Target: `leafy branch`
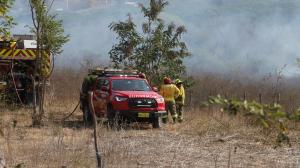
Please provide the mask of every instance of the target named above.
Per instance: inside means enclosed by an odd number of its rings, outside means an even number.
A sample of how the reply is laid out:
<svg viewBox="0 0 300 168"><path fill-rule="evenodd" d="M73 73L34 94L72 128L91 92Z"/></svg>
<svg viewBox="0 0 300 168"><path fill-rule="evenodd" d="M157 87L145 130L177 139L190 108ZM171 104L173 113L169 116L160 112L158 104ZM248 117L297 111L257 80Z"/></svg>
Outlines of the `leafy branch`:
<svg viewBox="0 0 300 168"><path fill-rule="evenodd" d="M10 30L12 27L12 26L16 24L13 20L13 17L12 17L7 14L12 6L14 1L15 0L0 0L0 37L6 37L4 38L10 37Z"/></svg>
<svg viewBox="0 0 300 168"><path fill-rule="evenodd" d="M188 50L186 43L182 41L182 36L188 30L183 26L177 26L173 23L167 24L160 18L159 19L160 14L169 3L165 0L150 0L149 6L147 7L140 3L141 12L144 16L145 20L141 26L142 30L138 32L136 24L135 24L129 14L127 21L113 22L108 27L117 34L118 43L113 46L109 53L111 61L116 68L132 67L146 74L148 79L154 84L159 84L161 80L164 76L168 76L174 78L182 77L185 73L185 66L183 63L184 58L188 57L192 54Z"/></svg>
<svg viewBox="0 0 300 168"><path fill-rule="evenodd" d="M214 97L209 97L208 101L203 103L205 106L209 106L213 105L219 107L221 112L226 112L230 115L236 115L239 113L251 117L265 129L277 128L278 132L276 142L279 147L283 141L287 141L288 144L291 145L289 139L287 132L287 128L285 125L284 121L291 120L296 120L300 121L300 109L295 115L289 115L283 111L282 105L276 103L272 104L265 104L259 103L255 101L248 102L247 100L243 101L235 99L227 99L222 97L219 95Z"/></svg>

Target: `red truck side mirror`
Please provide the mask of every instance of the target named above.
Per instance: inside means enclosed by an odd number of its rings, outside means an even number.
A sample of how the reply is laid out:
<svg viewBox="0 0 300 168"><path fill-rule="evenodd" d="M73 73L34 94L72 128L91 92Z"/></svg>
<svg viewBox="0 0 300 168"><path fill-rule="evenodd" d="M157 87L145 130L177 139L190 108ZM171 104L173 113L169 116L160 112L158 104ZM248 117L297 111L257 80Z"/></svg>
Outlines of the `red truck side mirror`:
<svg viewBox="0 0 300 168"><path fill-rule="evenodd" d="M154 92L158 92L158 88L156 87L152 87L152 89Z"/></svg>

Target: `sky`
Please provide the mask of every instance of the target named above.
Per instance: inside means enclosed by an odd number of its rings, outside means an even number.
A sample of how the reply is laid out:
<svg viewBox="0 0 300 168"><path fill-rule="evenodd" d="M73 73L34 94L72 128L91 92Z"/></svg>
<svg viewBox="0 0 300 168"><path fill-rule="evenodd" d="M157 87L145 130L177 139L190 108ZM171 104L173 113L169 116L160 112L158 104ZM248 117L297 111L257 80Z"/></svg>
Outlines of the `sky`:
<svg viewBox="0 0 300 168"><path fill-rule="evenodd" d="M296 64L296 59L300 56L299 52L300 40L300 1L296 0L201 0L169 0L169 4L161 15L161 18L167 23L173 22L177 25L184 25L187 29L187 33L183 35L183 39L187 44L192 56L186 59L185 62L189 73L211 72L225 74L263 75L280 69L285 66L284 71L285 75L290 76L297 76L300 72L300 68ZM108 53L112 46L116 41L116 35L107 26L112 22L123 21L127 19L127 14L130 13L134 21L139 25L144 21L144 19L137 4L140 3L147 5L149 1L145 0L106 0L105 5L96 0L68 0L74 2L66 6L66 0L55 0L51 12L57 13L59 18L62 19L66 33L70 35L70 41L64 47L64 52L58 57L56 61L58 65L78 67L83 59L91 59L99 64L107 63L109 59ZM13 33L20 34L28 33L28 26L32 25L27 1L23 0L16 0L15 5L11 12L18 24L13 28Z"/></svg>

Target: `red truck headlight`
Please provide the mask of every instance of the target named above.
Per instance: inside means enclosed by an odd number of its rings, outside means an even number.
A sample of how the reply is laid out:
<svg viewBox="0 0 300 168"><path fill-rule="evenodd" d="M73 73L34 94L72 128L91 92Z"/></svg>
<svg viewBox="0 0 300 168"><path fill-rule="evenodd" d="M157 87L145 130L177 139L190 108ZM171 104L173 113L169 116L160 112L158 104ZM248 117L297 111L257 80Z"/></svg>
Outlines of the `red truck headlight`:
<svg viewBox="0 0 300 168"><path fill-rule="evenodd" d="M157 98L156 100L158 104L164 103L164 98Z"/></svg>
<svg viewBox="0 0 300 168"><path fill-rule="evenodd" d="M119 102L122 102L127 100L129 98L120 96L115 96L115 100Z"/></svg>
<svg viewBox="0 0 300 168"><path fill-rule="evenodd" d="M156 98L157 106L157 110L165 110L165 103L164 98Z"/></svg>

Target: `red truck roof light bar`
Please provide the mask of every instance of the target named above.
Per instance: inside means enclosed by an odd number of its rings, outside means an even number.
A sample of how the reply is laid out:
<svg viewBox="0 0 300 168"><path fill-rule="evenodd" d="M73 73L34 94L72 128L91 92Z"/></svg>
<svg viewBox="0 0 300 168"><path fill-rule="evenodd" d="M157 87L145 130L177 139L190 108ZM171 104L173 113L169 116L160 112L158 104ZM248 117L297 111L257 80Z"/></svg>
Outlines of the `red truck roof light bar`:
<svg viewBox="0 0 300 168"><path fill-rule="evenodd" d="M110 77L114 76L129 77L138 77L138 71L136 70L129 70L113 69L105 69L103 70L101 75L104 76Z"/></svg>
<svg viewBox="0 0 300 168"><path fill-rule="evenodd" d="M95 74L99 76L114 77L112 76L128 77L139 77L139 73L138 70L127 70L117 69L113 69L103 68L105 69L99 68L95 68L97 69L89 69L89 73L91 74Z"/></svg>

